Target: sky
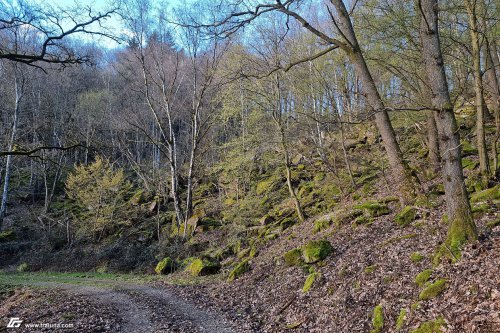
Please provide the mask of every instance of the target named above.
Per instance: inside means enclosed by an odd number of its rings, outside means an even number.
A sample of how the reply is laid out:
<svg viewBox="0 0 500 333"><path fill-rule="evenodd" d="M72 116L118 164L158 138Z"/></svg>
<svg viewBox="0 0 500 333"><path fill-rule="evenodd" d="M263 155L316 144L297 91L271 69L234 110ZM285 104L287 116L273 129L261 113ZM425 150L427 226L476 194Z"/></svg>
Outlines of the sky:
<svg viewBox="0 0 500 333"><path fill-rule="evenodd" d="M77 5L82 6L91 6L91 8L97 12L102 12L107 9L111 7L112 1L113 0L50 0L50 5L57 7L59 6L64 8L65 7L73 8ZM113 29L115 33L122 34L126 34L126 30L121 23L117 15L115 15L108 19L107 18L105 25L111 29ZM110 49L119 47L119 44L111 40L99 38L96 42L102 46ZM178 0L162 0L161 2L170 8L173 8L180 5L186 1ZM47 0L36 0L33 2L44 3ZM152 1L156 2L155 0Z"/></svg>

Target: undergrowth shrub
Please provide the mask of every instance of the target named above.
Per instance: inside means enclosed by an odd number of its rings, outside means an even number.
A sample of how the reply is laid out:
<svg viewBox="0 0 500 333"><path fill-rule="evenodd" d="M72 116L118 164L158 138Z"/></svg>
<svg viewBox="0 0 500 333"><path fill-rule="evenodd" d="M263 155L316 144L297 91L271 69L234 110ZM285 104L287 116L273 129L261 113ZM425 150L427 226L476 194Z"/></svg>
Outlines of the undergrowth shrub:
<svg viewBox="0 0 500 333"><path fill-rule="evenodd" d="M109 160L97 157L94 163L87 166L84 165L76 166L74 171L68 177L66 181L66 192L70 199L74 201L79 208L78 210L74 211L74 222L76 229L77 235L85 237L91 237L97 240L110 233L121 223L126 222L128 213L130 206L127 200L128 193L130 192L131 184L126 179L123 169L114 169Z"/></svg>

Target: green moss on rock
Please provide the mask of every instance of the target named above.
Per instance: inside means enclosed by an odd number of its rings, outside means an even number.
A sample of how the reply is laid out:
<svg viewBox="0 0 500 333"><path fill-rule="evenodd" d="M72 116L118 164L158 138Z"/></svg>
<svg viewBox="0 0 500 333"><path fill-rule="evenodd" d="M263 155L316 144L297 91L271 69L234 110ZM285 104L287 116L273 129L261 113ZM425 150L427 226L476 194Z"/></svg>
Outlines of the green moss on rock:
<svg viewBox="0 0 500 333"><path fill-rule="evenodd" d="M322 219L314 222L313 233L317 233L324 230L328 229L332 223L332 221L328 219Z"/></svg>
<svg viewBox="0 0 500 333"><path fill-rule="evenodd" d="M300 248L296 248L286 252L283 256L286 265L291 266L300 266L304 264L304 260L302 258L302 252Z"/></svg>
<svg viewBox="0 0 500 333"><path fill-rule="evenodd" d="M171 273L175 270L176 266L174 261L169 257L165 257L165 258L158 262L157 267L156 265L155 272L158 274L166 274Z"/></svg>
<svg viewBox="0 0 500 333"><path fill-rule="evenodd" d="M280 227L281 231L283 231L296 224L297 222L297 220L293 218L286 218L280 222Z"/></svg>
<svg viewBox="0 0 500 333"><path fill-rule="evenodd" d="M417 214L417 212L415 208L410 206L405 206L395 217L395 221L398 225L402 226L406 226L410 224L414 221L415 221Z"/></svg>
<svg viewBox="0 0 500 333"><path fill-rule="evenodd" d="M17 267L17 271L20 272L24 272L28 271L29 267L27 263L22 263Z"/></svg>
<svg viewBox="0 0 500 333"><path fill-rule="evenodd" d="M486 223L486 226L491 229L495 228L495 227L500 225L500 218L497 218L493 220Z"/></svg>
<svg viewBox="0 0 500 333"><path fill-rule="evenodd" d="M441 327L445 325L445 322L443 318L438 318L437 320L424 322L419 325L416 329L410 331L410 333L444 333L441 329Z"/></svg>
<svg viewBox="0 0 500 333"><path fill-rule="evenodd" d="M388 214L390 213L390 210L386 204L384 203L379 202L375 201L367 201L361 204L357 205L356 205L352 208L357 209L358 209L364 212L365 215L369 217L376 217Z"/></svg>
<svg viewBox="0 0 500 333"><path fill-rule="evenodd" d="M425 256L418 252L413 252L410 256L411 261L415 263L417 263L425 259Z"/></svg>
<svg viewBox="0 0 500 333"><path fill-rule="evenodd" d="M316 280L319 279L320 275L320 273L314 272L310 274L309 274L306 280L302 289L303 292L306 293L308 292Z"/></svg>
<svg viewBox="0 0 500 333"><path fill-rule="evenodd" d="M500 199L500 185L496 185L495 187L478 192L472 194L471 197L471 202L475 202L491 200Z"/></svg>
<svg viewBox="0 0 500 333"><path fill-rule="evenodd" d="M372 323L373 329L369 332L374 333L378 333L382 332L384 325L384 318L383 309L382 305L378 305L374 308L372 316Z"/></svg>
<svg viewBox="0 0 500 333"><path fill-rule="evenodd" d="M368 274L373 272L377 269L377 265L371 265L366 267L365 266L364 272Z"/></svg>
<svg viewBox="0 0 500 333"><path fill-rule="evenodd" d="M15 240L15 234L13 230L5 230L7 231L0 232L0 242L6 242Z"/></svg>
<svg viewBox="0 0 500 333"><path fill-rule="evenodd" d="M403 327L405 323L406 317L407 312L405 308L402 308L400 311L400 312L396 321L396 331L400 331Z"/></svg>
<svg viewBox="0 0 500 333"><path fill-rule="evenodd" d="M311 241L302 247L302 255L305 263L314 263L323 260L331 253L333 249L331 243L326 240L314 240L316 241Z"/></svg>
<svg viewBox="0 0 500 333"><path fill-rule="evenodd" d="M230 273L228 279L229 282L233 281L239 277L250 269L249 260L247 259L245 260L244 260L235 266L235 267Z"/></svg>
<svg viewBox="0 0 500 333"><path fill-rule="evenodd" d="M195 258L186 269L188 271L194 276L201 276L214 274L218 273L221 267L220 263L219 262L212 259L205 259Z"/></svg>
<svg viewBox="0 0 500 333"><path fill-rule="evenodd" d="M430 284L420 293L419 298L421 300L426 300L431 299L439 295L446 289L447 285L447 280L445 279L440 279L435 282Z"/></svg>
<svg viewBox="0 0 500 333"><path fill-rule="evenodd" d="M427 283L431 276L433 271L432 269L427 269L417 274L417 276L415 278L415 283L420 287L422 287Z"/></svg>

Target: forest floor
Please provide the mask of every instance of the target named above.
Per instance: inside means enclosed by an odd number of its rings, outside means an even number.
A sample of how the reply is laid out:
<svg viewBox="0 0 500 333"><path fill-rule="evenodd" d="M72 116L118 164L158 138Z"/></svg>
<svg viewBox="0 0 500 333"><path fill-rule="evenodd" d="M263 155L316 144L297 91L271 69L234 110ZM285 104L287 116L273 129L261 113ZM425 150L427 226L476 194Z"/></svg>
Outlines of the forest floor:
<svg viewBox="0 0 500 333"><path fill-rule="evenodd" d="M130 279L121 279L114 276L98 277L81 277L65 274L25 274L1 273L0 278L0 316L2 323L0 331L33 332L194 332L221 333L239 332L234 329L235 324L226 319L224 315L207 310L183 299L164 286L143 280L140 276ZM20 328L6 328L10 318L18 318L23 321ZM39 327L29 326L40 324Z"/></svg>

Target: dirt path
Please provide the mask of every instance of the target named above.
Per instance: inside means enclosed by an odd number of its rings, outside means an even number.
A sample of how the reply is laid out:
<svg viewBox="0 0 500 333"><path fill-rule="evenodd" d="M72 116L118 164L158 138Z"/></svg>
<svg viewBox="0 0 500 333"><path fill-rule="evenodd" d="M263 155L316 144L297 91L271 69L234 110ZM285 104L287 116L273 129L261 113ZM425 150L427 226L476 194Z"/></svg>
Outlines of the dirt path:
<svg viewBox="0 0 500 333"><path fill-rule="evenodd" d="M151 285L126 282L105 281L97 280L91 285L88 280L82 281L75 280L75 283L47 282L41 281L22 284L29 287L39 287L55 291L61 291L69 297L73 296L82 298L98 305L97 310L101 307L106 308L113 308L118 317L120 324L119 332L158 332L231 333L236 332L234 325L221 315L198 307L193 304L189 303L165 288ZM64 332L70 332L73 330L64 330ZM115 327L112 332L117 332Z"/></svg>

